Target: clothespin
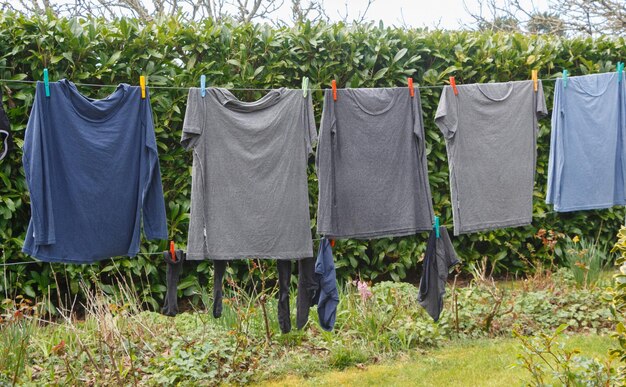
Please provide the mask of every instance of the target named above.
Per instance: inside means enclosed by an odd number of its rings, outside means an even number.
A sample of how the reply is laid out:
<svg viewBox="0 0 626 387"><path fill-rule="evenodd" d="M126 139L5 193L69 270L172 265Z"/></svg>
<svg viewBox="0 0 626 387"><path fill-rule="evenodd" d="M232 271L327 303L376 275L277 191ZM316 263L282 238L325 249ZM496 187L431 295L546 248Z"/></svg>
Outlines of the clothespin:
<svg viewBox="0 0 626 387"><path fill-rule="evenodd" d="M535 69L531 71L531 77L533 81L534 87L534 91L537 92L538 90L538 71L539 70Z"/></svg>
<svg viewBox="0 0 626 387"><path fill-rule="evenodd" d="M620 61L617 64L618 82L621 82L623 77L624 63Z"/></svg>
<svg viewBox="0 0 626 387"><path fill-rule="evenodd" d="M302 80L302 85L303 97L306 98L308 94L309 78L305 76Z"/></svg>
<svg viewBox="0 0 626 387"><path fill-rule="evenodd" d="M171 256L173 262L176 262L177 258L176 257L175 245L174 241L170 241L170 249L169 249Z"/></svg>
<svg viewBox="0 0 626 387"><path fill-rule="evenodd" d="M563 85L565 89L567 87L568 71L565 69L563 69L562 73Z"/></svg>
<svg viewBox="0 0 626 387"><path fill-rule="evenodd" d="M50 97L49 80L49 76L48 69L46 68L44 68L43 73L43 78L45 90L45 95L46 97Z"/></svg>
<svg viewBox="0 0 626 387"><path fill-rule="evenodd" d="M438 216L434 216L434 225L433 227L435 231L436 238L440 238L440 219Z"/></svg>
<svg viewBox="0 0 626 387"><path fill-rule="evenodd" d="M457 95L458 95L458 90L456 84L454 75L449 78L450 84L452 86L454 94Z"/></svg>
<svg viewBox="0 0 626 387"><path fill-rule="evenodd" d="M330 244L331 248L334 248L335 244L335 240L334 239L330 239Z"/></svg>
<svg viewBox="0 0 626 387"><path fill-rule="evenodd" d="M407 78L409 91L411 97L414 97L414 93L413 78L409 78L411 77Z"/></svg>
<svg viewBox="0 0 626 387"><path fill-rule="evenodd" d="M144 75L140 76L141 97L143 99L147 98L146 97L146 80Z"/></svg>
<svg viewBox="0 0 626 387"><path fill-rule="evenodd" d="M334 80L332 80L331 84L333 96L333 100L336 101L337 101L337 92L336 81Z"/></svg>
<svg viewBox="0 0 626 387"><path fill-rule="evenodd" d="M204 98L206 94L206 76L203 74L200 79L200 86L201 96Z"/></svg>

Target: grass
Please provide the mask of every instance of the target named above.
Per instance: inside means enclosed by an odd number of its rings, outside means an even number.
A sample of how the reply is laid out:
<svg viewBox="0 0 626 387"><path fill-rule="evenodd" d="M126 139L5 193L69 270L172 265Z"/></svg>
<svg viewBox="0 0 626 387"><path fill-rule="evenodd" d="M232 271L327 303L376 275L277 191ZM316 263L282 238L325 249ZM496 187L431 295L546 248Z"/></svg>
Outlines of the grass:
<svg viewBox="0 0 626 387"><path fill-rule="evenodd" d="M249 294L239 285L228 284L223 318L213 319L209 290L200 296L204 304L173 318L142 310L135 291L127 284L119 281L115 295L107 295L96 286L85 284L83 290L88 296L84 304L85 315L79 319L66 309L62 318L47 322L37 311L37 307L9 300L3 304L4 312L0 312L0 383L82 385L107 380L106 385L186 385L268 383L302 383L308 378L322 384L404 384L426 381L432 385L483 385L492 381L496 384L520 381L526 370L509 368L522 348L510 335L513 329L525 335L551 331L565 323L573 345L579 345L584 355L607 353L610 340L601 336L613 329L602 288L581 289L570 279L557 274L540 280L525 281L521 286L504 286L485 279L477 279L466 286L449 289L441 319L436 324L417 303L417 287L406 283L381 282L371 287L371 292L360 293L352 283L341 289L335 332L323 332L317 323L315 309L311 309L310 320L306 330L280 335L277 323L275 289L268 289L267 295ZM296 306L292 305L292 322Z"/></svg>
<svg viewBox="0 0 626 387"><path fill-rule="evenodd" d="M513 365L520 350L520 342L511 338L500 338L498 339L481 339L447 343L439 348L423 352L412 352L407 359L380 364L354 367L341 371L328 372L312 377L302 377L291 375L285 378L266 381L260 386L378 386L382 385L397 386L491 386L520 385L529 378L524 369ZM570 349L577 348L588 357L595 357L602 361L608 360L608 351L613 342L609 337L596 335L576 335L568 338L566 347Z"/></svg>

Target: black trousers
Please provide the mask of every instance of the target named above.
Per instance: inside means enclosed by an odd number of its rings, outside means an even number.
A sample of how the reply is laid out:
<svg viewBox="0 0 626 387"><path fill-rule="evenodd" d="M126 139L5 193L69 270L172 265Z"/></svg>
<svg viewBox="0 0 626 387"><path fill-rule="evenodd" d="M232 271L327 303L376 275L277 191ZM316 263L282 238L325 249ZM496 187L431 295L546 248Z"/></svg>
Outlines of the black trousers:
<svg viewBox="0 0 626 387"><path fill-rule="evenodd" d="M297 312L296 323L298 329L302 329L306 324L308 320L309 310L314 303L316 293L318 289L314 271L315 267L315 258L306 258L298 260L298 269L299 275L298 279ZM292 261L288 260L278 260L277 263L279 290L278 295L278 308L277 312L279 325L282 333L287 333L291 331L290 299L290 286L292 270ZM223 292L223 279L226 268L227 261L223 260L214 260L214 276L213 293L214 297L213 310L213 315L216 319L221 316L223 308L222 304Z"/></svg>

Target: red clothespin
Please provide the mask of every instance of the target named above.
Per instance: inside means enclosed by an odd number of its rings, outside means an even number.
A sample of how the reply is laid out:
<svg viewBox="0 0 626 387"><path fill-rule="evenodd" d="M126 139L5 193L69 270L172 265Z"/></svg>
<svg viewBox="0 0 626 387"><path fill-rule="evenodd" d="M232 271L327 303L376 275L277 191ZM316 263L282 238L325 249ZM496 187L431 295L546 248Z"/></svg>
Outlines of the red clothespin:
<svg viewBox="0 0 626 387"><path fill-rule="evenodd" d="M458 90L456 84L454 75L449 78L450 84L452 86L454 94L457 95L458 95Z"/></svg>
<svg viewBox="0 0 626 387"><path fill-rule="evenodd" d="M146 97L146 80L144 75L140 76L141 97L143 99L147 98Z"/></svg>
<svg viewBox="0 0 626 387"><path fill-rule="evenodd" d="M534 87L534 91L537 92L538 90L538 71L537 69L533 69L531 73L531 77L533 81Z"/></svg>
<svg viewBox="0 0 626 387"><path fill-rule="evenodd" d="M334 248L335 244L335 240L333 238L332 240L331 238L330 243L331 248Z"/></svg>
<svg viewBox="0 0 626 387"><path fill-rule="evenodd" d="M409 78L411 77L407 78L408 84L410 95L412 97L414 97L414 93L413 78Z"/></svg>
<svg viewBox="0 0 626 387"><path fill-rule="evenodd" d="M337 92L336 81L334 80L332 80L331 84L333 96L333 100L336 101L337 101Z"/></svg>
<svg viewBox="0 0 626 387"><path fill-rule="evenodd" d="M170 241L170 252L172 259L173 262L176 262L177 259L176 258L175 245L174 241Z"/></svg>

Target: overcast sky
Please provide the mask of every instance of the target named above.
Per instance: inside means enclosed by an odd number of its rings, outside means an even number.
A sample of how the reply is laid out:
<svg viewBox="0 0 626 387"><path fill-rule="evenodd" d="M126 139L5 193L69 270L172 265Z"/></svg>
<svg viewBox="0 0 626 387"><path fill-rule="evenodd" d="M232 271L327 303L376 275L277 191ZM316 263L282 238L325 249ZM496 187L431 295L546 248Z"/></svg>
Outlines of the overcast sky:
<svg viewBox="0 0 626 387"><path fill-rule="evenodd" d="M381 20L388 26L406 24L412 27L430 27L437 26L447 29L456 29L472 21L465 9L462 0L375 0L367 14L367 19L376 21ZM324 4L328 14L334 22L341 19L340 14L345 15L346 5L351 19L357 18L360 12L362 13L367 4L367 0L325 0ZM529 6L533 3L539 10L547 7L548 0L521 0L521 3ZM284 20L289 19L289 9L290 1L285 1L279 17ZM466 0L468 7L477 11L477 0Z"/></svg>

